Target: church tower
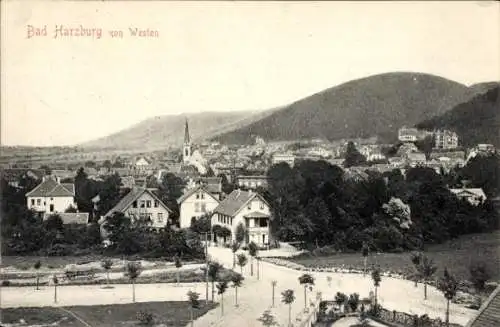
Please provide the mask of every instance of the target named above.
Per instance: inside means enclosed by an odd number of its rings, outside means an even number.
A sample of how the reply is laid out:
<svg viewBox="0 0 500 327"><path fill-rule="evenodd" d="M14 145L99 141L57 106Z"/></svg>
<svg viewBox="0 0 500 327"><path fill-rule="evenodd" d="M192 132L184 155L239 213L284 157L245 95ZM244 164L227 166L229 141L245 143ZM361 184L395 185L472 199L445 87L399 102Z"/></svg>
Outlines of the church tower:
<svg viewBox="0 0 500 327"><path fill-rule="evenodd" d="M186 118L185 125L185 130L183 148L183 155L182 153L183 162L186 163L190 160L192 152L191 142L189 133L188 122Z"/></svg>

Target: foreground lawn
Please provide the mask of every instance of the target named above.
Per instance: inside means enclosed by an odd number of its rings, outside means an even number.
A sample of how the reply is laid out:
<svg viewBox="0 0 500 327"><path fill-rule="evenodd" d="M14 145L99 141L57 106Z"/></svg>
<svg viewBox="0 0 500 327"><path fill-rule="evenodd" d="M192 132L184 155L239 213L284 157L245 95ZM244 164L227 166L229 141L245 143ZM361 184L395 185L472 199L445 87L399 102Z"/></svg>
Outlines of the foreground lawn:
<svg viewBox="0 0 500 327"><path fill-rule="evenodd" d="M67 327L68 326L85 326L66 310L71 312L87 323L92 326L112 327L113 326L136 326L140 325L136 314L141 311L147 312L153 314L155 324L165 324L170 327L184 327L190 322L189 304L186 302L146 302L144 303L123 304L109 305L64 307L61 309L52 307L32 308L14 308L2 309L2 323L14 323L19 322L22 318L28 324L54 324L53 326ZM209 303L206 307L204 301L201 301L201 305L199 309L194 310L194 318L200 317L218 305Z"/></svg>
<svg viewBox="0 0 500 327"><path fill-rule="evenodd" d="M491 281L500 281L500 258L499 254L500 246L500 230L490 233L466 235L439 245L434 245L427 247L426 254L433 259L438 267L436 274L440 276L446 266L456 277L462 280L467 280L470 278L469 271L469 267L472 262L480 262L486 265L491 276ZM360 253L347 253L335 254L324 256L315 256L312 254L307 253L287 259L291 261L309 267L350 267L361 270L363 269L363 259ZM414 270L411 262L409 253L371 253L368 259L368 267L372 264L379 265L384 270L411 274Z"/></svg>

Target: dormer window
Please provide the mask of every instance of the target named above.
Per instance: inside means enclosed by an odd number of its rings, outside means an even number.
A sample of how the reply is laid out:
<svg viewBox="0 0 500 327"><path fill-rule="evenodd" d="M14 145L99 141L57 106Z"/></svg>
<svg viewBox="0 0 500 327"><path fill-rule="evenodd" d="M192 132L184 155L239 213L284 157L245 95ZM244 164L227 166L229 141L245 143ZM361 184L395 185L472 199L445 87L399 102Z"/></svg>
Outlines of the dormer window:
<svg viewBox="0 0 500 327"><path fill-rule="evenodd" d="M137 201L134 201L132 204L133 209L134 208L137 208Z"/></svg>

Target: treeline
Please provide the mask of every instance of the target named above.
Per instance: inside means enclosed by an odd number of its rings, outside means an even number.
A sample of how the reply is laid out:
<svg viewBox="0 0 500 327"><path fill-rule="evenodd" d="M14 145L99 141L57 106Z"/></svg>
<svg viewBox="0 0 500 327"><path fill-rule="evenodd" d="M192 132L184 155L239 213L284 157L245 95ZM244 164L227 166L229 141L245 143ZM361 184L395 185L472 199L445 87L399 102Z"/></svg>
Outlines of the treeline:
<svg viewBox="0 0 500 327"><path fill-rule="evenodd" d="M359 251L365 242L371 249L382 251L398 251L420 249L427 244L440 243L463 234L485 232L498 228L498 214L490 199L499 191L491 186L491 181L498 181L499 165L498 156L476 158L462 169L457 168L449 174L439 175L433 169L421 167L408 169L404 177L399 170L383 173L368 172L368 179L346 179L342 169L323 161L303 161L291 168L286 164L275 165L268 171L269 183L269 191L262 191L270 203L274 218L271 225L274 235L284 241L304 241L309 247L322 246L332 246L340 251L352 250ZM478 206L473 206L464 200L460 200L448 190L449 184L457 184L466 177L472 183L469 187L486 187L489 198Z"/></svg>

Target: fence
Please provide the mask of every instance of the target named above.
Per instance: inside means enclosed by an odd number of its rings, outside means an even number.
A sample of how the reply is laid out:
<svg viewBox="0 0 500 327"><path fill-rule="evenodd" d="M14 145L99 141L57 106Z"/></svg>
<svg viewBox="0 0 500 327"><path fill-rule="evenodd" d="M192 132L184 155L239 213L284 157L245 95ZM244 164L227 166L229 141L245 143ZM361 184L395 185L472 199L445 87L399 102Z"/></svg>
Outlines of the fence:
<svg viewBox="0 0 500 327"><path fill-rule="evenodd" d="M395 311L391 311L386 309L381 309L378 317L374 317L374 320L379 320L383 323L388 323L393 326L416 327L445 327L447 326L445 322L438 318L433 320L426 315L420 316L416 315L412 315L402 312ZM449 327L462 327L461 325L449 323Z"/></svg>

